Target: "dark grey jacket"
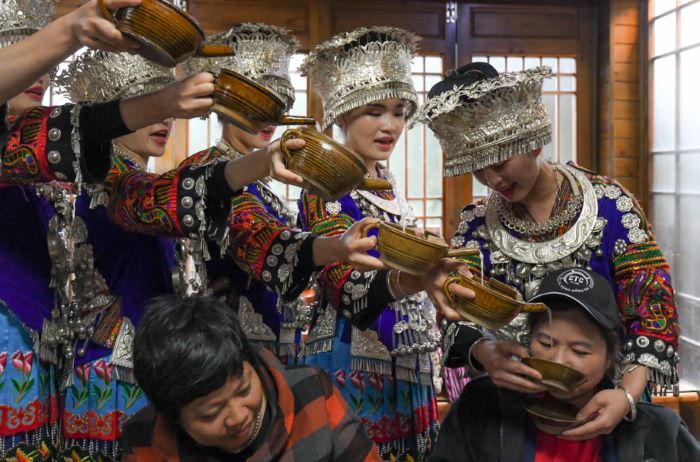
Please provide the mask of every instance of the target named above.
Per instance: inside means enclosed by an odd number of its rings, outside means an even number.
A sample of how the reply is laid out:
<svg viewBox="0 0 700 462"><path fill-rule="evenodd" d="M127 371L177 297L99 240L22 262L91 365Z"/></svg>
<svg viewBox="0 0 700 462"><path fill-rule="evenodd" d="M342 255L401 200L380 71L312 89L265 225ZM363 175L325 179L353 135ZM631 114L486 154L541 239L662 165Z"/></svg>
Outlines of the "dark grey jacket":
<svg viewBox="0 0 700 462"><path fill-rule="evenodd" d="M521 404L525 395L496 387L488 377L474 379L465 388L458 401L454 403L442 425L436 446L430 458L429 462L522 462L527 428L531 423ZM639 403L637 419L632 422L622 421L608 437L619 462L700 462L700 446L677 414L664 407L647 403Z"/></svg>

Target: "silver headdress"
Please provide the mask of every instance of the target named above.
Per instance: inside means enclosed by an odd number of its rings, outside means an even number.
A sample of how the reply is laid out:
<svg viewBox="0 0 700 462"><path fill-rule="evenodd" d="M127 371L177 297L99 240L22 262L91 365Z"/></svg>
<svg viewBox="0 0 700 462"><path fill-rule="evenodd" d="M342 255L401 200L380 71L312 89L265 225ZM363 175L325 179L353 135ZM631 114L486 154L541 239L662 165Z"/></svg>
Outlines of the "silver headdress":
<svg viewBox="0 0 700 462"><path fill-rule="evenodd" d="M294 89L292 85L289 70L291 56L299 49L299 41L287 29L261 23L241 23L234 26L226 32L215 34L207 37L207 43L214 44L224 44L230 46L235 52L235 56L216 58L191 58L186 63L188 74L192 74L203 71L217 72L221 69L228 69L243 75L271 90L279 94L287 104L287 109L292 107L295 97Z"/></svg>
<svg viewBox="0 0 700 462"><path fill-rule="evenodd" d="M140 95L158 90L175 80L173 70L159 65L139 56L126 53L114 53L90 50L81 55L54 79L54 84L63 88L61 92L74 102L83 101L103 102L126 97Z"/></svg>
<svg viewBox="0 0 700 462"><path fill-rule="evenodd" d="M0 49L20 41L38 31L47 25L53 16L55 0L0 0Z"/></svg>
<svg viewBox="0 0 700 462"><path fill-rule="evenodd" d="M351 110L375 101L394 98L404 99L409 102L408 118L415 112L417 105L417 95L412 81L411 68L411 61L417 49L418 36L403 29L388 27L373 27L369 28L359 28L347 33L342 33L317 46L305 60L301 67L302 75L310 75L314 87L322 99L324 116L321 127L324 131L341 115Z"/></svg>
<svg viewBox="0 0 700 462"><path fill-rule="evenodd" d="M439 140L445 156L444 169L445 176L455 176L474 171L504 161L513 156L530 152L551 142L552 134L551 122L542 99L542 80L552 76L551 68L538 67L520 72L502 74L497 77L478 81L468 86L459 85L426 101L416 116L416 121L428 124Z"/></svg>

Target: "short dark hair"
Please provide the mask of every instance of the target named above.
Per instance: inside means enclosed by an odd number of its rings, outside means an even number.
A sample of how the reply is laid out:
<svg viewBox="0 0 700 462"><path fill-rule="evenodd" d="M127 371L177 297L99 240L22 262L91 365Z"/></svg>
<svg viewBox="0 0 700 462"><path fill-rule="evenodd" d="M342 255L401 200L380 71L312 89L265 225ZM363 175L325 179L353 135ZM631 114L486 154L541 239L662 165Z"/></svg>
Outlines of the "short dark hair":
<svg viewBox="0 0 700 462"><path fill-rule="evenodd" d="M254 357L249 343L242 330L237 316L232 309L222 302L210 297L177 298L173 296L163 296L152 300L136 331L134 342L134 371L137 381L156 410L170 422L177 422L181 409L193 401L222 387L229 378L241 376L245 360L254 365Z"/></svg>
<svg viewBox="0 0 700 462"><path fill-rule="evenodd" d="M584 314L589 321L594 324L604 340L606 344L607 357L612 359L610 368L605 372L609 379L615 379L618 367L621 359L622 327L619 322L615 329L608 329L604 327L597 321L585 310L576 303L567 298L561 297L553 297L546 301L547 306L554 312L563 312L577 310ZM535 326L542 322L548 322L548 316L547 311L528 314L527 331L530 337Z"/></svg>

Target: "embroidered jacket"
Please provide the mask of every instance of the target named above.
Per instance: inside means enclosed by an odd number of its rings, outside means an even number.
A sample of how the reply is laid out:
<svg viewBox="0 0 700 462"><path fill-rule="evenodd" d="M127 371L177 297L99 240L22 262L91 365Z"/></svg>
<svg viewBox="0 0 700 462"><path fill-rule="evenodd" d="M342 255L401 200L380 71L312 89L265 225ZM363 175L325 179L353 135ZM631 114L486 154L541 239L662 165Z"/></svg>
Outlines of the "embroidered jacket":
<svg viewBox="0 0 700 462"><path fill-rule="evenodd" d="M313 264L312 245L315 236L295 230L282 223L261 207L250 213L238 213L234 211L240 200L241 192L231 192L224 175L226 162L216 155L210 155L211 148L163 175L140 172L132 172L107 179L107 191L110 197L109 212L114 222L125 229L146 234L197 239L214 241L232 255L238 265L255 280L261 280L286 300L294 299L306 286L315 268Z"/></svg>
<svg viewBox="0 0 700 462"><path fill-rule="evenodd" d="M256 371L260 376L268 400L269 428L263 428L255 443L253 454L245 460L252 462L278 461L283 462L341 462L380 461L377 448L362 429L360 423L338 391L331 383L326 374L308 367L284 367L270 352L259 350ZM124 455L122 461L128 462L224 462L225 458L214 455L187 438L178 437L178 429L166 421L150 407L139 413L127 423L123 436Z"/></svg>
<svg viewBox="0 0 700 462"><path fill-rule="evenodd" d="M607 278L615 290L626 337L623 346L623 366L638 362L652 371L652 382L662 387L677 387L678 379L676 366L679 330L678 317L668 264L655 240L649 224L640 206L633 196L615 181L573 165L574 170L587 177L594 190L597 213L593 231L588 239L555 264L564 266L585 265ZM461 212L462 221L452 241L453 247L477 247L481 250L485 274L513 284L529 297L530 284L536 283L554 265L527 265L507 257L493 241L492 232L486 224L487 207L483 201L468 205ZM455 367L466 364L468 347L481 334L479 329L468 323L450 323L445 334L445 351L449 353L446 364ZM477 255L467 260L473 273L479 274L481 265ZM523 325L512 325L519 333ZM561 229L556 234L560 236L569 229Z"/></svg>

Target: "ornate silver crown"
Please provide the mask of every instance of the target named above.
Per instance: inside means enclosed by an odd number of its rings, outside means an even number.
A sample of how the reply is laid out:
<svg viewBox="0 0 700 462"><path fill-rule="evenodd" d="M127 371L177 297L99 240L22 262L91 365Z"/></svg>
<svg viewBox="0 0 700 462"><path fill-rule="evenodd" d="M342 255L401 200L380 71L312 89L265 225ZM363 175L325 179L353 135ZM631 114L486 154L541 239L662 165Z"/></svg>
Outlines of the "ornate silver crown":
<svg viewBox="0 0 700 462"><path fill-rule="evenodd" d="M439 140L445 156L444 169L445 176L455 176L474 171L503 161L515 155L528 153L549 143L552 137L551 122L542 99L542 84L544 79L552 76L551 68L538 67L520 72L502 74L497 77L478 81L468 86L459 85L426 101L412 123L421 122L428 124Z"/></svg>
<svg viewBox="0 0 700 462"><path fill-rule="evenodd" d="M320 96L322 101L324 114L321 129L325 130L341 115L351 110L376 101L394 98L404 99L409 102L408 118L415 112L417 105L417 95L412 81L411 68L411 61L417 49L418 36L403 29L388 27L357 28L350 32L339 34L314 48L301 67L302 75L311 77L313 86Z"/></svg>
<svg viewBox="0 0 700 462"><path fill-rule="evenodd" d="M261 23L241 23L224 32L208 36L207 43L228 45L234 49L235 56L216 58L190 58L186 64L187 70L190 75L199 72L217 72L221 69L228 69L243 75L260 84L278 93L287 102L287 109L292 107L295 97L294 89L291 83L289 68L291 56L295 53L299 46L298 40L286 29Z"/></svg>
<svg viewBox="0 0 700 462"><path fill-rule="evenodd" d="M46 26L52 18L56 0L0 0L0 49L20 41L36 32Z"/></svg>
<svg viewBox="0 0 700 462"><path fill-rule="evenodd" d="M140 95L158 90L175 80L173 70L154 63L139 56L126 53L113 53L102 51L90 50L81 55L54 79L54 84L62 88L62 93L74 102L83 101L90 101L103 102L126 97Z"/></svg>

